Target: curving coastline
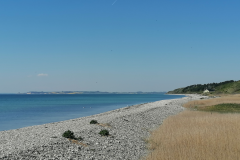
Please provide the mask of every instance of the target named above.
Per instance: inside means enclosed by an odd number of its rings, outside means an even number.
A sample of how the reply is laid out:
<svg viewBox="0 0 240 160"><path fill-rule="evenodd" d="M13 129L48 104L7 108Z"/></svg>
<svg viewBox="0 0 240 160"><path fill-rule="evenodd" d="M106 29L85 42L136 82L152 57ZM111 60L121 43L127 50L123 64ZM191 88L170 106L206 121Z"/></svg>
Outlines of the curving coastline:
<svg viewBox="0 0 240 160"><path fill-rule="evenodd" d="M145 140L149 135L151 130L152 130L159 126L166 117L176 114L184 110L184 109L181 105L189 101L199 99L204 96L196 95L186 95L187 97L178 99L164 100L131 106L95 115L64 121L22 128L13 130L3 131L0 132L0 159L8 160L19 159L59 159L65 160L68 159L82 159L86 160L90 159L93 160L102 159L110 160L125 159L138 160L148 153ZM79 143L75 143L67 139L62 137L62 133L67 130L73 131L76 137L80 136L84 139ZM98 134L101 129L108 129L111 135L107 137L102 137ZM89 123L92 119L96 119L100 123L109 125L90 125Z"/></svg>

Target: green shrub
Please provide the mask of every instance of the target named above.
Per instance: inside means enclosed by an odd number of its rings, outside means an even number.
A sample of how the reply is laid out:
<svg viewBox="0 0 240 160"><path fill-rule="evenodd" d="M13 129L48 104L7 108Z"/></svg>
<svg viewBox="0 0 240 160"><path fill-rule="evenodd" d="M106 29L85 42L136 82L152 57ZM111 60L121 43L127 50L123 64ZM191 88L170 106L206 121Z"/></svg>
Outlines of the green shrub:
<svg viewBox="0 0 240 160"><path fill-rule="evenodd" d="M98 123L97 120L91 120L90 124L97 124Z"/></svg>
<svg viewBox="0 0 240 160"><path fill-rule="evenodd" d="M102 136L108 136L109 135L109 131L107 130L102 130L98 133Z"/></svg>
<svg viewBox="0 0 240 160"><path fill-rule="evenodd" d="M67 131L65 131L62 136L66 138L75 139L76 139L73 132L69 130Z"/></svg>

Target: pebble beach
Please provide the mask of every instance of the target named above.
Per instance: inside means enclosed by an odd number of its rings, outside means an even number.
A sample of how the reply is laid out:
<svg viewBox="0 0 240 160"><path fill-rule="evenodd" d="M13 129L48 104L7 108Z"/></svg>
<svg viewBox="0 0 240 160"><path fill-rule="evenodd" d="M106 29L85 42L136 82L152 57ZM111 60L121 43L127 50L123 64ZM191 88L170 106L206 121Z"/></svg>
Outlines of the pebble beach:
<svg viewBox="0 0 240 160"><path fill-rule="evenodd" d="M3 131L0 132L0 160L18 160L22 159L31 160L41 160L45 159L50 160L130 160L141 160L149 153L146 141L149 136L151 131L159 127L167 116L175 115L185 109L181 106L186 102L203 98L207 98L200 95L196 95L192 94L180 99L163 100L154 102L141 104L130 106L99 114L80 118L34 126L26 127L18 129ZM76 137L82 137L84 140L73 140L62 137L62 134L68 130L72 131ZM108 136L102 136L98 133L104 129L108 130L110 135ZM90 124L90 120L97 120L99 124Z"/></svg>

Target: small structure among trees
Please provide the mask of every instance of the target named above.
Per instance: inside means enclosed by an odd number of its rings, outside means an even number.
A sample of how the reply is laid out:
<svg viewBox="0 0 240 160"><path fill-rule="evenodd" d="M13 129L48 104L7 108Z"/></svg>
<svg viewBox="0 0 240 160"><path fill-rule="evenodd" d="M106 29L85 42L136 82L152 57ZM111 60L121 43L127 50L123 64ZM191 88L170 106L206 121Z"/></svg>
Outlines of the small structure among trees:
<svg viewBox="0 0 240 160"><path fill-rule="evenodd" d="M206 89L202 92L204 93L208 93L211 92L207 89Z"/></svg>

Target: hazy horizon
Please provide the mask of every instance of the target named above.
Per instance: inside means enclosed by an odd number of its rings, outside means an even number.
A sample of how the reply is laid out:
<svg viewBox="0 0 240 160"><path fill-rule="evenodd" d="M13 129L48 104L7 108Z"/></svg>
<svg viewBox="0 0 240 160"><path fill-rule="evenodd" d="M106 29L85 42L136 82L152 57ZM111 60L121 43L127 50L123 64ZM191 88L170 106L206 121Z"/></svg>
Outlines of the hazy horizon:
<svg viewBox="0 0 240 160"><path fill-rule="evenodd" d="M0 93L1 94L17 94L21 93L36 92L109 92L107 91L30 91L26 92L19 92L5 93ZM122 93L125 92L144 92L142 91L122 91ZM164 93L168 91L147 91L150 92L160 92ZM114 92L119 92L117 91L111 91ZM111 93L110 91L109 93ZM119 93L121 93L120 91Z"/></svg>

